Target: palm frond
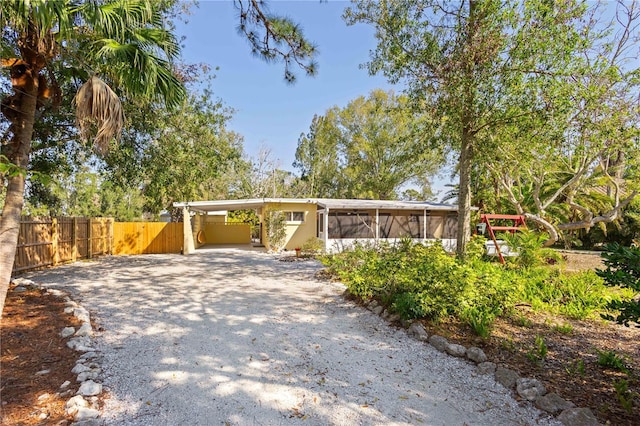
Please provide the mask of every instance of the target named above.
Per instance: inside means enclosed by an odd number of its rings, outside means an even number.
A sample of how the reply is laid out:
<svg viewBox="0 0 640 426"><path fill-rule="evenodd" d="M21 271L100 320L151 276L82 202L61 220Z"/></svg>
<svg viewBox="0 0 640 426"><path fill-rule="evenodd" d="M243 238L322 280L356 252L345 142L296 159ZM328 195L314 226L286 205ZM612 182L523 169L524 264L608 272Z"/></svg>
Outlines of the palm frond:
<svg viewBox="0 0 640 426"><path fill-rule="evenodd" d="M94 138L94 147L98 152L103 154L107 151L110 141L114 138L119 138L124 124L124 116L120 100L113 90L103 81L93 75L85 84L80 87L74 99L76 106L76 122L82 137L88 140L92 130L97 126L97 132Z"/></svg>

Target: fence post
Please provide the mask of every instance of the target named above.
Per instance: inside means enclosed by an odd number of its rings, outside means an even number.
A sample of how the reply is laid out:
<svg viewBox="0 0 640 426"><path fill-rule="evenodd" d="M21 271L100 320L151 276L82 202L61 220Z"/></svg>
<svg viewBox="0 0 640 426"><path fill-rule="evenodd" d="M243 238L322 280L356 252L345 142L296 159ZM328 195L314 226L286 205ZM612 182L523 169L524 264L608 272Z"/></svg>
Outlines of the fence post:
<svg viewBox="0 0 640 426"><path fill-rule="evenodd" d="M87 223L87 258L90 259L92 258L92 246L93 238L92 240L93 232L92 226L93 220L92 218L88 218Z"/></svg>
<svg viewBox="0 0 640 426"><path fill-rule="evenodd" d="M54 267L59 263L59 248L58 225L58 221L57 217L53 217L51 223L51 237L52 257L52 261Z"/></svg>
<svg viewBox="0 0 640 426"><path fill-rule="evenodd" d="M114 225L115 219L111 218L110 218L108 219L107 220L107 238L108 250L108 254L111 255L113 254L114 234Z"/></svg>
<svg viewBox="0 0 640 426"><path fill-rule="evenodd" d="M77 255L78 251L77 244L77 228L78 224L77 217L73 217L72 224L72 252L71 261L74 262L77 260Z"/></svg>

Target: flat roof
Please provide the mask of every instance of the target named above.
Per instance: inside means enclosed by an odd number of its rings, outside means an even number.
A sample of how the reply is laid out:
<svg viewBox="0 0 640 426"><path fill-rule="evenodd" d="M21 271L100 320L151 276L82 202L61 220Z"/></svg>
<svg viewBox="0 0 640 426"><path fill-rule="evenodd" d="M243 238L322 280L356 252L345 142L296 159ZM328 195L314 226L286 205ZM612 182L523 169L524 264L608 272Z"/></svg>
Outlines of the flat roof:
<svg viewBox="0 0 640 426"><path fill-rule="evenodd" d="M379 200L341 199L311 198L255 198L253 199L227 200L195 201L189 202L177 202L172 205L178 208L183 207L187 207L191 210L203 212L207 212L225 210L237 210L259 208L271 203L280 204L315 204L322 208L331 210L340 209L347 209L351 210L362 209L414 210L426 210L457 211L458 205L445 204L422 201Z"/></svg>

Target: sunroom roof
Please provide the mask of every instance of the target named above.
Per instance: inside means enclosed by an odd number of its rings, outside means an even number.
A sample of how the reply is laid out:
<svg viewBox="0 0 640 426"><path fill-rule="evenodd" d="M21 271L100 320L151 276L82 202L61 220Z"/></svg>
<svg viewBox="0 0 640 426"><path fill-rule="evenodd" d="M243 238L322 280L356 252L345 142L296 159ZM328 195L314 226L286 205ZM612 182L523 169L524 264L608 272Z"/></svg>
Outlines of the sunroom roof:
<svg viewBox="0 0 640 426"><path fill-rule="evenodd" d="M258 208L262 207L267 204L315 204L322 208L331 210L340 209L356 210L361 209L415 210L426 210L457 211L458 206L454 205L421 201L377 200L343 199L309 198L256 198L254 199L228 200L196 201L173 203L176 208L187 207L191 210L205 212L225 210L238 210Z"/></svg>

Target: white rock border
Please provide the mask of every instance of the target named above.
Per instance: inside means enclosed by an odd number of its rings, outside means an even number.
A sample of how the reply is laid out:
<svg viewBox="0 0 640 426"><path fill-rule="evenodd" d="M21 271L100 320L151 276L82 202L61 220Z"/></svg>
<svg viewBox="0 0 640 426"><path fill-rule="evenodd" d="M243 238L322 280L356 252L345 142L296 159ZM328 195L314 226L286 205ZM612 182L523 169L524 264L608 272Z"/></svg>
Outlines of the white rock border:
<svg viewBox="0 0 640 426"><path fill-rule="evenodd" d="M79 390L73 396L73 390L69 389L71 383L67 380L59 387L58 395L62 397L72 396L65 403L66 414L73 417L75 424L85 424L90 421L98 419L100 415L97 396L101 394L103 390L100 378L102 370L97 361L98 355L92 341L93 331L91 324L89 311L70 298L67 293L57 289L49 289L31 280L24 278L16 278L11 280L11 284L20 287L30 286L44 289L47 294L63 298L67 306L63 311L68 314L73 314L82 324L77 330L73 327L65 327L60 332L61 337L68 339L66 344L70 348L82 353L71 372L77 375L76 381L80 382Z"/></svg>
<svg viewBox="0 0 640 426"><path fill-rule="evenodd" d="M444 337L435 334L430 336L426 330L419 321L400 321L408 335L418 340L431 345L438 351L451 356L463 358L476 366L478 374L487 375L493 375L495 380L506 388L519 395L525 401L531 403L539 409L550 414L566 426L596 426L600 424L590 408L577 408L575 404L562 398L554 393L548 393L543 383L533 378L521 378L517 372L489 361L483 350L476 347L467 348L462 345L451 343ZM395 315L391 315L374 299L363 305L371 312L392 323L397 323L399 318Z"/></svg>

